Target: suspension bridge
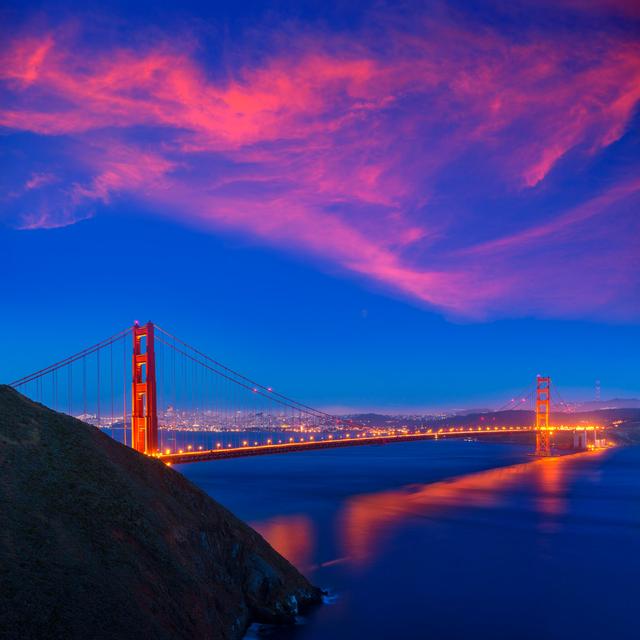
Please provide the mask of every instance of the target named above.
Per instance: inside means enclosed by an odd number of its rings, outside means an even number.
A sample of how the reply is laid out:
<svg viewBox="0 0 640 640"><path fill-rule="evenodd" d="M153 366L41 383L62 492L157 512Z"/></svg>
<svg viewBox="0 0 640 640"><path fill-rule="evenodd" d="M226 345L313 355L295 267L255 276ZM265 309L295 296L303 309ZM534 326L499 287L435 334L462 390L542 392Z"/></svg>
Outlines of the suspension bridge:
<svg viewBox="0 0 640 640"><path fill-rule="evenodd" d="M498 434L535 433L535 454L542 456L552 455L554 434L563 431L572 432L572 448L578 450L600 446L600 428L594 425L576 426L552 425L551 420L551 378L539 375L530 393L512 399L499 410L523 409L529 400L535 409L535 422L510 426L437 427L425 425L415 429L371 427L338 417L300 402L269 386L263 385L214 359L155 324L134 325L90 347L12 382L11 386L32 399L98 427L125 445L170 464L341 447L466 437L490 437ZM569 406L560 399L559 406Z"/></svg>

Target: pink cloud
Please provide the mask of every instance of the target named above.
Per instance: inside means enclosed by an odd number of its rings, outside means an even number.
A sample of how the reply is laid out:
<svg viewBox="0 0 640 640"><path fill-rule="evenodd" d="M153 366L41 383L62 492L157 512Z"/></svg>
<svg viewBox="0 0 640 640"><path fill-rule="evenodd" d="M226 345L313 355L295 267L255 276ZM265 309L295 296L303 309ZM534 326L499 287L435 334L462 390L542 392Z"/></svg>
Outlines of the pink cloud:
<svg viewBox="0 0 640 640"><path fill-rule="evenodd" d="M24 185L24 189L28 191L41 188L54 183L58 180L54 174L45 172L46 173L33 173Z"/></svg>
<svg viewBox="0 0 640 640"><path fill-rule="evenodd" d="M77 223L77 222L91 218L94 215L92 211L82 213L75 209L71 211L67 209L51 211L46 205L42 205L35 211L28 210L23 213L20 221L15 227L20 230L30 230L53 229L66 227Z"/></svg>
<svg viewBox="0 0 640 640"><path fill-rule="evenodd" d="M522 251L523 247L536 245L558 236L573 232L578 225L587 221L591 218L604 214L614 205L625 199L640 195L640 178L631 178L606 190L597 196L568 210L548 221L505 237L495 239L485 243L479 244L460 252L463 255L486 255L495 256L501 253Z"/></svg>
<svg viewBox="0 0 640 640"><path fill-rule="evenodd" d="M386 289L459 315L506 314L531 272L519 257L537 247L560 247L559 237L597 217L618 201L637 196L637 184L627 181L532 226L525 221L515 233L478 242L468 239L452 250L462 211L475 232L483 220L472 209L484 195L479 184L468 194L474 204L458 204L458 210L447 210L442 203L457 200L439 190L443 177L468 171L491 175L491 188L510 195L521 207L573 150L587 162L624 135L640 98L640 44L622 32L597 32L586 39L580 33L552 34L532 30L519 39L485 26L423 18L418 29L385 29L384 55L369 44L373 39L308 33L274 49L258 63L236 65L222 80L170 38L142 48L107 47L84 54L67 30L13 39L0 54L0 77L9 98L0 109L0 124L7 129L72 140L85 150L75 158L85 176L62 186L33 179L31 188L61 189L58 208L49 201L36 213L26 213L16 225L29 228L65 225L92 214L94 204L108 205L115 197L132 197L152 203L158 212L196 225L246 234L372 281ZM521 302L522 313L547 309L542 292ZM637 276L637 266L631 261L614 276L623 284ZM604 302L584 294L579 313L595 312ZM586 264L592 259L586 246L575 264ZM575 307L557 305L557 313L568 314Z"/></svg>

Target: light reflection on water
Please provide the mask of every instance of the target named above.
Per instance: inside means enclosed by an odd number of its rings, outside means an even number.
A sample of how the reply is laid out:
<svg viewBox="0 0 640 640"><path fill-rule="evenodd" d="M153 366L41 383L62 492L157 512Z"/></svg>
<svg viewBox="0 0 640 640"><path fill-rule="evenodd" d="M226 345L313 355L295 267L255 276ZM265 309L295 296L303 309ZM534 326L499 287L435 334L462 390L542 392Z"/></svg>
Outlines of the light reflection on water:
<svg viewBox="0 0 640 640"><path fill-rule="evenodd" d="M558 458L548 458L480 472L419 486L411 486L398 490L355 496L347 502L340 516L343 542L346 556L355 564L360 565L381 553L384 541L392 536L393 528L401 527L408 518L437 518L439 514L451 509L494 508L504 503L511 489L523 482L535 486L535 506L541 515L560 515L564 505L562 494L567 477L565 460Z"/></svg>
<svg viewBox="0 0 640 640"><path fill-rule="evenodd" d="M181 467L186 474L240 516L250 521L270 543L319 585L332 588L340 595L335 606L321 608L306 624L293 630L277 631L273 637L303 639L369 637L499 638L638 637L635 609L637 575L640 570L640 449L626 449L539 460L531 459L519 446L453 442L393 445L379 450L374 447L231 461ZM247 486L255 487L248 498Z"/></svg>
<svg viewBox="0 0 640 640"><path fill-rule="evenodd" d="M301 571L306 573L313 568L312 560L315 543L315 532L312 519L304 515L276 516L264 522L250 522L251 526L259 532L271 545L275 549Z"/></svg>

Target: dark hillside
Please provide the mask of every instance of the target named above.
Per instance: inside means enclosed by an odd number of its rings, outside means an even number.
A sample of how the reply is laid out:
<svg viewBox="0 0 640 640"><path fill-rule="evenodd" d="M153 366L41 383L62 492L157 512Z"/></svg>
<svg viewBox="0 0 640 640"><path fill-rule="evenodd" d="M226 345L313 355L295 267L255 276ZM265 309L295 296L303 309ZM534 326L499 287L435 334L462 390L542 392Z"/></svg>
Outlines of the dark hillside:
<svg viewBox="0 0 640 640"><path fill-rule="evenodd" d="M262 537L172 469L120 445L95 428L34 403L5 385L0 387L0 638L52 638L185 639L240 638L252 621L288 622L298 609L318 600L320 594L301 574L266 543Z"/></svg>

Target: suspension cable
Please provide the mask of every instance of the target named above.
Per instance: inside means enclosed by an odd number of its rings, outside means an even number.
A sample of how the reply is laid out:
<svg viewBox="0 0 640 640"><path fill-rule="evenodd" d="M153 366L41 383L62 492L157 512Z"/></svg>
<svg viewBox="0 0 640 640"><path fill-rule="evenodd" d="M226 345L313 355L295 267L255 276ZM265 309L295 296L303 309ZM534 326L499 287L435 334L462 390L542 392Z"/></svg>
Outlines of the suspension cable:
<svg viewBox="0 0 640 640"><path fill-rule="evenodd" d="M48 374L64 366L66 366L107 346L126 336L132 329L128 328L108 338L77 353L38 371L32 373L11 383L8 386L17 387L32 381L33 380Z"/></svg>
<svg viewBox="0 0 640 640"><path fill-rule="evenodd" d="M263 392L262 387L251 386L215 368L211 365L201 361L196 357L162 339L161 337L156 336L157 341L173 349L193 362L198 364L208 370L252 392L270 400L299 411L302 411L295 401L288 402L286 398L280 394L276 394L280 397L275 399L271 394ZM305 412L313 415L317 411L309 408L311 410ZM330 414L323 414L333 418Z"/></svg>
<svg viewBox="0 0 640 640"><path fill-rule="evenodd" d="M531 398L535 393L535 388L526 395L523 394L530 388L528 385L522 393L518 395L513 398L503 406L495 410L497 412L514 409L521 403Z"/></svg>
<svg viewBox="0 0 640 640"><path fill-rule="evenodd" d="M299 408L306 411L304 413L310 413L335 420L336 417L326 412L316 409L278 392L249 378L230 368L200 351L184 341L176 337L158 325L154 326L167 336L191 350L199 356L212 363L213 365L246 382L250 385L252 391L256 388L266 392L265 397L277 396L286 402L289 406L296 405L292 408ZM231 376L226 376L228 379L233 380ZM246 384L241 386L249 388Z"/></svg>

